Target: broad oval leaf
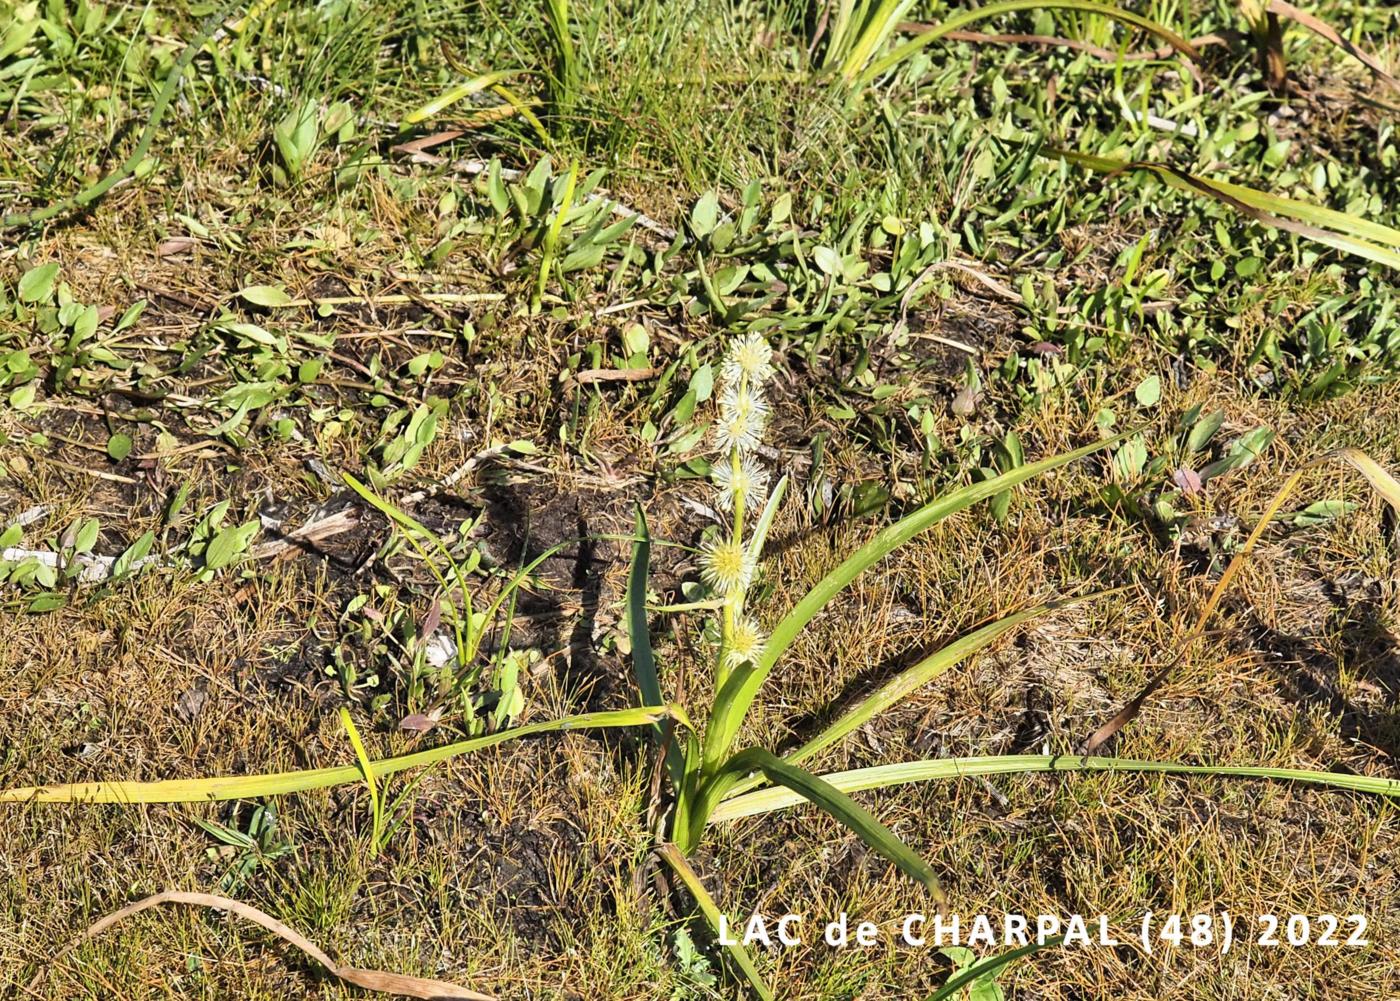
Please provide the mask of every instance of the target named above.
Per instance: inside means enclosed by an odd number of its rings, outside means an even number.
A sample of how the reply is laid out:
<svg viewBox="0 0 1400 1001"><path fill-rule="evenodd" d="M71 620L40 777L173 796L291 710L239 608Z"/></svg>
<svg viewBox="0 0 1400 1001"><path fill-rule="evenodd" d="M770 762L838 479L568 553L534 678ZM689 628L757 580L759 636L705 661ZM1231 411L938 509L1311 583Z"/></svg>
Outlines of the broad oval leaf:
<svg viewBox="0 0 1400 1001"><path fill-rule="evenodd" d="M251 305L272 308L287 306L293 301L282 286L272 285L253 285L240 290L239 296Z"/></svg>
<svg viewBox="0 0 1400 1001"><path fill-rule="evenodd" d="M107 444L107 453L113 460L118 461L124 460L131 452L133 448L133 439L125 433L118 433L111 436Z"/></svg>
<svg viewBox="0 0 1400 1001"><path fill-rule="evenodd" d="M51 262L28 270L20 279L17 291L20 302L33 304L46 301L51 297L60 266L58 262Z"/></svg>

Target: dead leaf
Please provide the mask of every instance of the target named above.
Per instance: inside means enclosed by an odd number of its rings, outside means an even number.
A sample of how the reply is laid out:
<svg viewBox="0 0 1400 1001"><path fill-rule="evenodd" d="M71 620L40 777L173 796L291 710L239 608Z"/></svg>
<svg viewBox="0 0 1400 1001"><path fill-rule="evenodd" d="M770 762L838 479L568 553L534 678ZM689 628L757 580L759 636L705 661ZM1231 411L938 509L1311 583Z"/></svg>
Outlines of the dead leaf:
<svg viewBox="0 0 1400 1001"><path fill-rule="evenodd" d="M966 386L955 395L951 403L952 414L961 418L969 417L975 413L977 403L982 394L971 386Z"/></svg>
<svg viewBox="0 0 1400 1001"><path fill-rule="evenodd" d="M192 722L202 711L208 703L208 696L206 692L195 687L184 692L177 698L175 708L176 715L184 722Z"/></svg>
<svg viewBox="0 0 1400 1001"><path fill-rule="evenodd" d="M1270 0L1266 9L1271 13L1294 21L1338 47L1362 63L1372 72L1374 76L1396 90L1400 90L1400 83L1375 56L1359 48L1343 37L1326 22L1282 0Z"/></svg>
<svg viewBox="0 0 1400 1001"><path fill-rule="evenodd" d="M1173 473L1172 481L1187 497L1195 497L1203 492L1203 482L1199 473L1188 467L1180 467Z"/></svg>
<svg viewBox="0 0 1400 1001"><path fill-rule="evenodd" d="M199 242L190 236L179 236L162 241L156 248L156 257L167 257L174 256L191 251Z"/></svg>
<svg viewBox="0 0 1400 1001"><path fill-rule="evenodd" d="M422 153L427 150L457 138L465 134L462 130L453 130L444 131L421 137L390 147L391 151L412 155Z"/></svg>
<svg viewBox="0 0 1400 1001"><path fill-rule="evenodd" d="M437 630L441 622L442 612L442 606L440 601L435 599L429 609L420 627L420 635L426 637L432 636Z"/></svg>
<svg viewBox="0 0 1400 1001"><path fill-rule="evenodd" d="M404 731L420 734L428 732L437 725L440 713L436 711L427 715L419 713L410 714L402 719L399 724L399 728Z"/></svg>
<svg viewBox="0 0 1400 1001"><path fill-rule="evenodd" d="M256 924L298 949L338 979L370 991L440 1001L496 1001L493 997L446 982L400 974L338 965L318 947L296 931L264 912L238 901L210 894L168 890L135 902L96 921L56 954L48 958L28 986L28 993L37 997L37 988L47 973L61 957L126 918L161 904L172 903L227 911Z"/></svg>

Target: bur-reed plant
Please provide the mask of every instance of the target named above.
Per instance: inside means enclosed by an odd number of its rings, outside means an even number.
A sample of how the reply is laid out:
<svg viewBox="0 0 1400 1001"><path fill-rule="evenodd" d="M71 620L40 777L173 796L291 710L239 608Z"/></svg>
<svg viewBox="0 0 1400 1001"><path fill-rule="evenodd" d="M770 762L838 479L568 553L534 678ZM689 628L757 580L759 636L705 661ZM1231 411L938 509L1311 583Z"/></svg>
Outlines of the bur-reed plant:
<svg viewBox="0 0 1400 1001"><path fill-rule="evenodd" d="M771 404L765 391L773 372L773 354L759 334L736 339L723 358L711 476L726 523L700 550L701 576L710 596L657 612L702 611L714 614L713 701L697 727L682 706L666 701L651 641L647 589L652 540L639 510L624 611L642 706L544 721L387 759L371 760L351 722L345 727L357 764L260 775L141 782L120 780L0 790L0 803L46 802L161 803L257 798L360 782L367 786L373 819L372 848L381 851L398 822L400 800L385 802L383 779L518 738L583 728L652 727L660 742L671 793L664 840L657 851L690 890L706 919L717 926L720 911L688 861L712 824L810 802L825 811L926 888L939 907L944 899L935 871L923 858L850 797L850 793L942 778L1055 771L1134 771L1295 781L1400 798L1398 780L1282 767L1194 764L1073 755L1020 755L903 762L819 776L801 764L1018 626L1048 610L1094 594L1034 606L983 625L895 675L795 750L781 757L759 746L736 749L745 722L775 665L809 623L861 574L922 532L958 512L1139 433L1134 429L948 492L877 532L870 542L850 552L766 632L748 606L765 542L787 487L782 478L769 490L762 445ZM351 482L361 496L386 515L434 572L444 595L461 600L459 650L474 650L487 614L471 611L467 571L454 565L450 573L437 569L429 548L451 557L429 530L359 483ZM1208 600L1190 642L1277 509L1300 481L1301 471L1290 476ZM1348 448L1336 454L1400 511L1400 484L1366 454ZM763 999L774 996L741 946L732 946L735 964ZM503 595L520 586L537 561L507 580ZM1150 688L1114 723L1118 728L1131 720ZM486 606L493 615L502 595Z"/></svg>
<svg viewBox="0 0 1400 1001"><path fill-rule="evenodd" d="M703 730L668 730L663 736L674 799L669 836L685 855L694 852L721 801L737 790L751 786L759 776L813 803L856 832L868 845L928 888L936 900L943 899L938 879L927 862L839 789L801 768L799 762L835 741L1022 622L1049 609L1045 605L1001 619L928 656L893 679L785 759L757 746L735 751L740 730L770 672L811 619L867 569L923 531L980 500L991 498L1037 475L1077 460L1120 439L1109 439L949 492L881 531L871 542L852 552L805 596L765 635L747 604L766 538L786 488L785 478L768 490L769 475L759 455L771 406L765 391L774 370L771 348L758 333L735 339L723 359L714 436L715 458L711 472L718 504L728 518L722 530L703 544L700 575L711 596L699 606L715 610L717 642L713 652L713 699ZM636 677L645 703L654 707L664 705L656 663L650 643L645 601L650 543L645 519L640 513L628 592L628 620Z"/></svg>
<svg viewBox="0 0 1400 1001"><path fill-rule="evenodd" d="M765 781L825 811L926 888L940 909L945 897L934 869L915 851L836 785L802 768L798 762L833 743L1021 623L1051 608L1046 604L1000 619L942 648L891 679L794 752L782 758L761 747L733 750L743 724L773 666L811 620L865 570L925 530L980 500L994 497L1034 476L1082 458L1121 439L1123 435L1015 469L935 499L889 527L849 555L765 634L746 605L766 539L787 485L784 477L768 492L769 475L760 458L770 407L764 388L774 372L771 348L759 333L735 339L723 359L714 434L715 458L711 471L717 502L729 519L701 550L701 576L712 597L691 607L714 609L717 617L712 665L714 698L703 730L657 725L675 797L669 827L671 841L658 851L691 893L706 920L717 929L720 911L687 861L726 798ZM646 601L650 540L644 515L640 511L627 599L627 617L637 681L646 705L663 706L660 678L650 640ZM733 961L762 999L774 996L742 944L725 943Z"/></svg>
<svg viewBox="0 0 1400 1001"><path fill-rule="evenodd" d="M846 85L863 88L934 42L973 23L1021 11L1066 10L1103 17L1150 33L1192 58L1197 54L1189 42L1167 27L1136 12L1093 0L1002 0L953 13L943 21L922 30L881 54L913 5L912 0L840 0L833 14L818 22L826 37L821 64L823 69L834 74Z"/></svg>
<svg viewBox="0 0 1400 1001"><path fill-rule="evenodd" d="M945 494L881 531L871 542L850 553L765 634L745 605L759 568L763 546L786 484L780 479L764 503L768 477L760 456L769 404L764 385L773 372L771 350L758 334L736 339L724 358L711 472L719 508L728 516L721 532L703 545L700 573L712 596L675 610L712 609L717 616L712 664L714 697L702 729L658 727L675 796L668 843L658 852L696 899L702 915L718 930L718 908L685 858L697 849L709 824L807 803L818 806L927 888L940 907L944 899L936 874L919 855L849 797L849 793L941 778L1000 773L1111 770L1290 780L1395 797L1400 795L1400 780L1276 767L1196 765L1085 756L1025 755L918 761L817 776L799 765L1012 629L1062 602L1037 606L985 625L902 671L794 751L782 757L758 746L734 751L735 741L765 679L807 624L862 573L920 533L954 513L1137 433L1136 429ZM649 556L647 526L640 512L628 596L628 621L637 680L645 704L660 708L665 702L650 640L645 599ZM1236 571L1302 474L1291 475L1247 544L1233 560L1206 605L1188 642L1195 639ZM1400 511L1400 485L1364 453L1349 449L1337 453ZM743 946L726 944L738 968L762 998L773 997Z"/></svg>

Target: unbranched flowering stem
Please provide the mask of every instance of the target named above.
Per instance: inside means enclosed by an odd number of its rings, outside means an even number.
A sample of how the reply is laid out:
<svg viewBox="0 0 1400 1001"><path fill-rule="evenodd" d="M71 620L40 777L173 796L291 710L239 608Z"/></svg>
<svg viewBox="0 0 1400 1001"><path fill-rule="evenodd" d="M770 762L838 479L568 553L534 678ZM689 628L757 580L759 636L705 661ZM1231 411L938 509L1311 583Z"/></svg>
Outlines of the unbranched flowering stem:
<svg viewBox="0 0 1400 1001"><path fill-rule="evenodd" d="M716 666L716 692L722 688L729 675L728 657L733 644L735 628L743 610L744 588L736 587L726 595L721 627L721 639ZM742 547L744 543L744 522L745 492L741 478L741 453L737 444L730 448L728 457L731 473L733 501L732 539ZM748 375L741 375L739 383L741 397L748 392Z"/></svg>
<svg viewBox="0 0 1400 1001"><path fill-rule="evenodd" d="M761 440L767 407L762 394L762 383L772 372L770 348L760 335L751 335L733 342L724 359L721 372L722 386L719 401L720 419L717 429L721 455L712 475L720 492L721 504L729 508L732 516L727 541L707 547L707 580L720 591L723 601L719 620L720 640L715 669L715 691L721 690L733 669L751 658L762 642L754 624L743 616L744 603L754 558L745 542L746 510L750 494L758 496L766 476L749 454Z"/></svg>

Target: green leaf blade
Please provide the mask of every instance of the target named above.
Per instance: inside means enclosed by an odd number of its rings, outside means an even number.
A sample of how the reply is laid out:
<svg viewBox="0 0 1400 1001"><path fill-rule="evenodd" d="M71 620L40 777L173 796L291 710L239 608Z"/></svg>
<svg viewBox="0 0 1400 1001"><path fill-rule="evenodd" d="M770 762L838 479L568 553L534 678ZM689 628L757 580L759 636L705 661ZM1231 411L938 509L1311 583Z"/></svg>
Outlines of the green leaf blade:
<svg viewBox="0 0 1400 1001"><path fill-rule="evenodd" d="M647 521L639 504L636 510L636 535L626 591L626 616L634 674L644 707L659 707L664 705L659 676L650 639L646 600L651 543ZM684 772L684 763L678 746L669 737L667 728L659 722L654 730L655 736L666 745L667 768L675 788L680 788Z"/></svg>
<svg viewBox="0 0 1400 1001"><path fill-rule="evenodd" d="M719 938L721 930L721 910L681 851L674 844L667 844L656 848L657 853L672 869L686 886L715 935ZM731 958L762 1001L774 1001L775 996L762 977L747 950L741 943L723 943Z"/></svg>
<svg viewBox="0 0 1400 1001"><path fill-rule="evenodd" d="M1263 766L1197 765L1148 760L1069 755L1007 755L924 760L831 773L820 778L843 793L892 787L926 781L998 774L1104 771L1175 774L1293 781L1400 799L1400 780L1342 773ZM723 802L710 816L711 823L764 814L803 803L804 798L785 788L770 788L748 793Z"/></svg>
<svg viewBox="0 0 1400 1001"><path fill-rule="evenodd" d="M1112 5L1085 0L1004 0L958 13L900 45L861 72L861 64L847 64L842 75L849 82L867 85L877 77L933 42L974 22L1024 10L1062 9L1099 15L1149 32L1183 53L1194 58L1198 55L1190 42L1164 26L1141 15Z"/></svg>
<svg viewBox="0 0 1400 1001"><path fill-rule="evenodd" d="M882 712L900 703L911 694L1021 625L1048 612L1111 593L1103 591L1070 599L1044 603L996 620L958 638L893 677L814 737L782 759L797 764L835 743ZM726 793L726 799L737 796L758 784L758 779L746 779Z"/></svg>
<svg viewBox="0 0 1400 1001"><path fill-rule="evenodd" d="M927 889L940 904L945 900L937 875L921 857L872 815L833 784L761 748L750 748L732 757L715 781L720 784L753 770L760 770L772 782L795 796L816 806L850 829L869 846Z"/></svg>
<svg viewBox="0 0 1400 1001"><path fill-rule="evenodd" d="M256 775L171 780L91 782L0 790L0 803L110 803L133 804L202 802L263 797L364 782L367 772L378 778L408 769L430 765L504 742L538 734L585 729L621 728L648 725L667 717L685 719L677 706L600 712L560 718L369 763L367 770L363 764Z"/></svg>

